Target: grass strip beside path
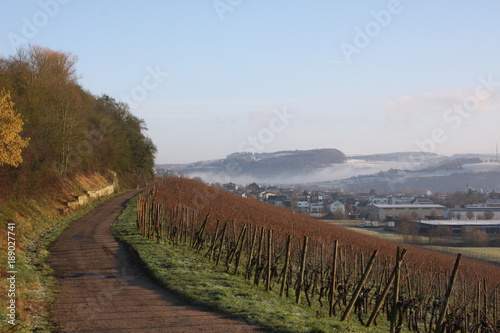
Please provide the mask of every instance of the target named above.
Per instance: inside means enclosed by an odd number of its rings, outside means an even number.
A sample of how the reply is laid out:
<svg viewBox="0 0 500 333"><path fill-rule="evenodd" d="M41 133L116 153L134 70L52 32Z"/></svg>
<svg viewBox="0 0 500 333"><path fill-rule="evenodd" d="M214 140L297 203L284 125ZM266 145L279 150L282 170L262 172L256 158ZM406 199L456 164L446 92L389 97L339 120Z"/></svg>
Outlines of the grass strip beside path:
<svg viewBox="0 0 500 333"><path fill-rule="evenodd" d="M267 292L261 287L256 287L250 282L239 276L235 276L227 273L221 267L217 267L202 256L194 253L188 246L172 246L168 244L157 244L142 237L136 226L137 213L136 208L137 196L128 202L126 208L112 227L113 234L122 241L135 250L151 276L161 285L167 289L173 291L194 304L204 306L228 314L233 315L247 322L260 325L271 331L288 332L388 332L388 326L367 329L354 319L342 324L338 318L328 318L328 308L320 310L303 305L296 305L292 298L280 298L276 291Z"/></svg>

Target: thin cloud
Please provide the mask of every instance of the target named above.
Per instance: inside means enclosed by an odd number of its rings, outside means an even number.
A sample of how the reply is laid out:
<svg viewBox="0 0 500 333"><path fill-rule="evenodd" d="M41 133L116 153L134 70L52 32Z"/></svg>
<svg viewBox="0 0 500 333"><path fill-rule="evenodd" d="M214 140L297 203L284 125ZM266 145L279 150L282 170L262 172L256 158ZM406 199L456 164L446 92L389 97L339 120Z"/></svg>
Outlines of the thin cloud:
<svg viewBox="0 0 500 333"><path fill-rule="evenodd" d="M459 103L463 93L457 92L442 92L438 93L434 92L429 92L422 96L404 95L399 97L394 100L387 103L382 107L383 110L393 112L426 112L443 111L457 103Z"/></svg>
<svg viewBox="0 0 500 333"><path fill-rule="evenodd" d="M276 118L279 113L280 109L278 108L269 108L267 109L251 111L248 113L247 120L247 125L256 128L260 128L265 127L269 125L275 117ZM284 108L287 114L297 115L296 111Z"/></svg>
<svg viewBox="0 0 500 333"><path fill-rule="evenodd" d="M485 99L486 95L479 93L479 99L477 99L475 90L469 90L471 91L453 92L429 92L422 96L406 95L401 96L392 101L389 102L382 106L382 109L389 112L430 113L441 112L445 112L447 109L452 108L456 105L460 105L469 100L474 100L479 101L474 111L479 112L488 112L500 109L500 91L495 91Z"/></svg>

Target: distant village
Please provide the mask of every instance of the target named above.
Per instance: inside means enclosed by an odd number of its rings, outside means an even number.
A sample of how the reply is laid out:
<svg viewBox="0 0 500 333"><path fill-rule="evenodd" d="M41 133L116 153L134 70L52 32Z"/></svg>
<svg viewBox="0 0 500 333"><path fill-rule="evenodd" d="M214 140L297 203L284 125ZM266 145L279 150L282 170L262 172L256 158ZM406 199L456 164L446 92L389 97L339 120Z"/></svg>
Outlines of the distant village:
<svg viewBox="0 0 500 333"><path fill-rule="evenodd" d="M489 239L498 239L500 235L500 193L492 192L485 193L469 188L464 191L464 195L478 199L476 203L462 204L448 200L447 195L440 195L439 201L451 203L446 205L435 203L436 196L422 195L378 194L374 189L367 193L340 193L336 191L328 191L287 188L282 188L274 186L261 186L254 184L244 187L230 183L222 185L223 189L241 196L258 200L276 206L307 214L312 217L323 219L342 220L360 220L360 226L375 228L379 227L392 228L399 227L399 231L428 236L456 236L472 239L480 245L487 244ZM402 222L406 223L406 231L401 230Z"/></svg>
<svg viewBox="0 0 500 333"><path fill-rule="evenodd" d="M448 194L427 194L377 193L376 189L365 193L346 193L341 190L330 189L308 188L301 186L294 186L286 187L270 185L261 185L254 183L247 185L239 185L232 183L221 184L217 183L211 185L245 198L253 199L288 210L324 220L359 220L359 226L373 228L401 228L401 222L413 223L412 232L424 235L438 234L444 236L459 236L466 237L474 233L496 239L500 238L500 193L494 191L486 192L474 189L466 185L462 193ZM198 176L194 180L203 181ZM165 176L183 176L170 174Z"/></svg>

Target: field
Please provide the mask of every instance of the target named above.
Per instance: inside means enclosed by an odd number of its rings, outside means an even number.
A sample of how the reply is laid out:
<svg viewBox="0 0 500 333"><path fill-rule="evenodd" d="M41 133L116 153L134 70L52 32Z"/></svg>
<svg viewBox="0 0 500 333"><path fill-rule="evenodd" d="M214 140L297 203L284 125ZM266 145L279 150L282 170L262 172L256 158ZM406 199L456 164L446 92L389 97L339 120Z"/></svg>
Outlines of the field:
<svg viewBox="0 0 500 333"><path fill-rule="evenodd" d="M138 203L138 227L144 237L159 243L190 248L230 274L246 280L268 292L279 291L280 296L317 309L318 317L329 316L342 323L356 317L361 325L370 326L376 318L381 322L388 320L393 332L405 327L408 331L439 332L457 328L467 332L495 332L498 321L498 295L500 278L499 267L469 259L410 246L400 249L399 244L382 239L363 236L359 233L254 201L242 198L191 180L168 178L146 191Z"/></svg>
<svg viewBox="0 0 500 333"><path fill-rule="evenodd" d="M500 264L500 249L497 247L458 247L450 246L428 245L429 242L428 237L423 236L419 236L415 239L417 246L437 251L454 254L462 253L464 256ZM353 231L361 233L369 236L400 243L405 243L404 237L401 235L391 231L384 230L383 227L377 228L364 228L360 227L360 221L354 221L348 220L344 221L322 220L323 221L330 224L343 227Z"/></svg>
<svg viewBox="0 0 500 333"><path fill-rule="evenodd" d="M433 250L450 253L461 253L465 256L477 259L496 263L500 264L500 248L496 247L460 247L438 246L434 246L431 245L423 247Z"/></svg>

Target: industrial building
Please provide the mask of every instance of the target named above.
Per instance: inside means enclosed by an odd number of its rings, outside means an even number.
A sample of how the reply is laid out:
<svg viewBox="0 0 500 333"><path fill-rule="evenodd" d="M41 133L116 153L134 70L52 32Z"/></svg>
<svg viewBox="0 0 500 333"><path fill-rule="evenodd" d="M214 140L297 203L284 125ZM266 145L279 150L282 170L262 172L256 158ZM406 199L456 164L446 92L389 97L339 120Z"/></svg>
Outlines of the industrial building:
<svg viewBox="0 0 500 333"><path fill-rule="evenodd" d="M401 217L410 217L417 220L443 219L445 215L445 211L446 207L441 205L435 204L375 204L367 206L367 210L370 215L375 215L380 220L390 220Z"/></svg>

